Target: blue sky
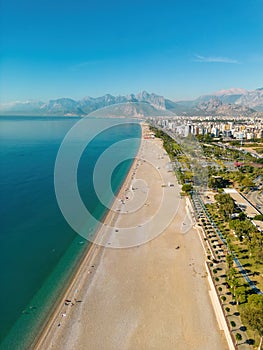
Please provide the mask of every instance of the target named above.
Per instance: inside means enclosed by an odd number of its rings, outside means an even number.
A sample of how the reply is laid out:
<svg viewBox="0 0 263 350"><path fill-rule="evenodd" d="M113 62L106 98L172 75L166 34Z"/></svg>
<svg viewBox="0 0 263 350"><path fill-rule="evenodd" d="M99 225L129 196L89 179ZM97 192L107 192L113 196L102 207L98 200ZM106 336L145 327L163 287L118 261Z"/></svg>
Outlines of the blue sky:
<svg viewBox="0 0 263 350"><path fill-rule="evenodd" d="M255 89L263 86L263 0L180 0L164 0L160 1L148 0L119 1L83 0L1 0L0 17L0 98L2 103L16 100L39 99L44 101L50 98L69 97L77 99L86 96L98 96L108 93L115 95L133 93L145 90L163 95L174 100L194 98L202 94L233 87L242 87L248 89Z"/></svg>

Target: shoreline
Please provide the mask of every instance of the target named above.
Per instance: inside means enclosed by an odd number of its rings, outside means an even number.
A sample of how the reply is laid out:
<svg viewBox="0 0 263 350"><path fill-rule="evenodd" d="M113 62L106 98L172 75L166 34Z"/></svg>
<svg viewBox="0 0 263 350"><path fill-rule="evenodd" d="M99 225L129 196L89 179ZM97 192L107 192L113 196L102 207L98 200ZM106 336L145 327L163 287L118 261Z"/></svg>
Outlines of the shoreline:
<svg viewBox="0 0 263 350"><path fill-rule="evenodd" d="M90 243L90 244L87 248L86 247L87 251L83 253L83 257L81 257L79 262L77 264L76 270L73 274L71 279L70 279L69 283L66 287L62 297L59 299L61 299L51 312L50 316L48 320L41 331L39 332L39 336L37 336L35 341L30 345L30 348L34 349L38 349L42 346L41 345L50 332L50 329L54 323L57 317L59 312L63 307L65 300L70 293L76 282L79 273L84 264L88 263L90 259L94 259L100 252L96 250L92 243Z"/></svg>
<svg viewBox="0 0 263 350"><path fill-rule="evenodd" d="M167 212L171 207L177 216L166 226L161 234L151 237L143 243L122 249L106 248L93 244L94 249L101 252L97 261L86 259L87 267L84 262L76 275L78 296L82 301L76 306L64 306L62 301L58 314L63 313L63 308L68 312L63 316L50 320L50 326L35 349L50 350L60 350L83 349L89 347L95 350L99 349L112 350L118 348L132 350L136 348L166 350L174 349L175 345L178 350L189 348L208 350L220 350L227 349L226 341L219 329L209 295L209 289L204 267L204 253L195 228L184 231L189 223L189 219L185 204L185 199L180 199L180 188L174 174L166 169L170 159L163 148L160 139L144 140L144 131L142 130L140 147L138 151L140 161L134 161L113 204L104 221L106 225L113 221L116 228L135 226L135 233L145 234L139 230L140 223L145 217L152 218L159 211L160 192L164 191L168 197L166 208ZM134 192L134 202L128 198L124 205L120 204L122 195L125 196L135 172L139 179L143 179L151 190L141 210L133 210L140 198L140 189ZM152 157L153 162L150 166L143 161L142 150ZM110 240L106 237L104 245L111 244L115 231L110 231ZM109 233L102 224L97 236ZM116 203L122 207L121 213L114 212ZM153 145L158 147L158 154L154 153ZM71 294L71 300L75 297L72 289ZM161 171L163 177L159 177Z"/></svg>
<svg viewBox="0 0 263 350"><path fill-rule="evenodd" d="M102 245L97 244L91 241L89 241L86 251L82 254L77 265L70 281L66 288L61 299L51 312L51 314L48 321L44 324L43 328L39 333L35 340L29 347L35 350L41 349L42 344L47 337L58 316L63 308L65 301L71 293L75 283L81 278L81 274L86 271L82 271L87 264L94 265L93 263L96 258L99 259L105 247ZM109 205L109 209L107 211L100 220L100 223L95 232L95 237L99 235L100 232L103 228L104 223L111 217L112 213L112 209L115 205L119 198L122 192L125 192L125 188L128 187L132 180L132 177L137 156L140 152L142 145L142 140L143 134L142 123L140 123L141 129L141 140L135 157L126 175L115 196ZM92 273L90 273L90 281L92 278Z"/></svg>

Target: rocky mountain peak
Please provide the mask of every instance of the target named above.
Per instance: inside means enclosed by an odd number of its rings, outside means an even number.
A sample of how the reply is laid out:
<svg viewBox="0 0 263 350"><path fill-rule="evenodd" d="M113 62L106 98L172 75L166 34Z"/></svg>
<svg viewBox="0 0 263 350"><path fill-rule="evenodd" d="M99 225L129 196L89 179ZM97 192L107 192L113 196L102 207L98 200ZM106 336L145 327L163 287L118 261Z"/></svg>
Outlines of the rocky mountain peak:
<svg viewBox="0 0 263 350"><path fill-rule="evenodd" d="M123 105L122 113L127 113L129 109L131 114L137 112L136 116L151 115L166 115L175 113L179 115L238 115L250 115L256 112L263 112L263 88L259 88L255 90L251 91L239 88L233 88L226 90L222 90L210 95L204 95L194 100L188 101L180 101L174 102L154 93L149 93L144 90L136 95L132 93L126 96L114 96L110 94L95 98L87 96L80 100L74 100L70 98L61 98L49 100L47 103L40 102L18 102L0 105L0 114L5 115L11 114L16 115L88 115L97 111L99 116L100 110L105 109L105 107L114 106L120 111L121 105ZM116 113L114 108L109 112Z"/></svg>

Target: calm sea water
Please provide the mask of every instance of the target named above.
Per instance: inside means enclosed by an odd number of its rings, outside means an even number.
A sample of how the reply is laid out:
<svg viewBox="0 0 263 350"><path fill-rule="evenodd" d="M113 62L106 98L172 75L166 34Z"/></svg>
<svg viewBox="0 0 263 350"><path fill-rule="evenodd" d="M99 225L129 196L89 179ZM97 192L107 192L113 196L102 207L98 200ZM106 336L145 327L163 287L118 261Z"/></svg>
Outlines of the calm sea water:
<svg viewBox="0 0 263 350"><path fill-rule="evenodd" d="M1 170L0 174L1 198L0 269L1 290L0 305L0 349L27 349L47 319L51 309L59 299L59 295L63 290L87 247L88 243L71 229L62 215L57 204L54 188L54 166L58 150L63 139L72 126L78 122L79 118L0 117L0 147ZM121 164L115 169L111 182L114 193L118 190L125 178L139 145L138 139L141 131L139 124L127 124L114 126L115 120L95 119L89 119L87 129L80 137L93 134L93 130L99 126L108 130L96 136L86 149L79 164L78 173L78 186L80 194L87 208L99 218L105 215L106 208L100 203L94 191L92 178L94 167L99 156L111 145L120 140L134 138L134 147L124 150L132 159ZM105 195L110 192L105 188ZM107 197L109 203L113 198ZM115 159L108 159L109 163Z"/></svg>

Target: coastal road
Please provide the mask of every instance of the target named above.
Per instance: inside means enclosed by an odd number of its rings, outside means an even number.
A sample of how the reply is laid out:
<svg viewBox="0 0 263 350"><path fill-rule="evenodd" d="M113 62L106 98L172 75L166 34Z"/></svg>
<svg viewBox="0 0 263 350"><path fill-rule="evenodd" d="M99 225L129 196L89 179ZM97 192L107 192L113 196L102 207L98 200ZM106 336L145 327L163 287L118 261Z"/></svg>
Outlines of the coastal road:
<svg viewBox="0 0 263 350"><path fill-rule="evenodd" d="M259 191L257 190L253 191L251 191L246 195L245 196L248 200L262 212L263 210L263 197L262 190Z"/></svg>

